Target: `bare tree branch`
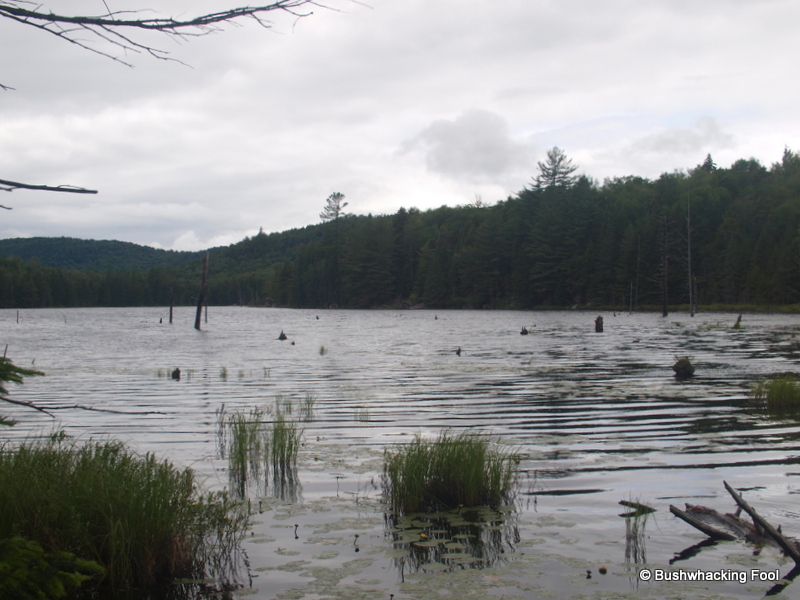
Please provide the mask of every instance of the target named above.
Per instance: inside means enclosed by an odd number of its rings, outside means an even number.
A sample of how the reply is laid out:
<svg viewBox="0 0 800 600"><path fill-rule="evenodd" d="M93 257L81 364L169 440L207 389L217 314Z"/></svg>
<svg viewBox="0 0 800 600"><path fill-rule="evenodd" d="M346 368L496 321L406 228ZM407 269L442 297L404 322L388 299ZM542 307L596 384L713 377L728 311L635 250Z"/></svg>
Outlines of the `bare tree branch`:
<svg viewBox="0 0 800 600"><path fill-rule="evenodd" d="M39 411L53 417L51 413L44 409L32 403L13 399L4 396L0 396L0 401L4 401L10 403L26 407Z"/></svg>
<svg viewBox="0 0 800 600"><path fill-rule="evenodd" d="M178 19L171 17L147 17L142 15L142 11L115 11L100 15L64 15L45 11L42 7L22 0L12 1L0 1L0 18L6 18L47 32L82 48L130 66L130 63L114 52L90 45L90 40L79 37L81 33L86 33L98 40L116 47L123 54L130 52L148 54L158 59L179 61L170 57L168 52L133 39L129 31L154 31L178 38L198 37L221 30L223 25L249 17L268 30L273 27L273 23L264 16L268 13L283 12L299 19L314 13L306 8L315 6L327 8L317 0L276 0L266 5L238 7L185 19ZM23 6L29 4L35 8Z"/></svg>
<svg viewBox="0 0 800 600"><path fill-rule="evenodd" d="M25 189L43 191L48 191L85 194L98 194L97 190L92 190L84 188L68 185L51 186L45 185L34 185L0 179L0 190L9 192L15 189ZM0 208L11 209L8 207L0 206Z"/></svg>
<svg viewBox="0 0 800 600"><path fill-rule="evenodd" d="M227 23L238 25L240 20L250 18L266 29L271 29L274 24L265 15L275 12L286 13L297 19L312 15L310 8L317 7L336 10L318 0L274 0L266 5L238 7L184 19L169 17L150 17L145 15L145 11L111 11L104 0L103 4L107 12L99 15L65 15L48 11L43 5L27 0L0 0L0 17L47 32L67 42L125 65L132 66L124 57L129 53L146 54L161 60L181 61L170 56L169 52L133 38L135 32L154 32L161 33L179 40L207 35L222 30L222 26ZM29 184L0 180L0 191L11 191L15 189L24 189L89 194L94 194L98 191L68 185L54 186ZM0 83L0 90L10 91L15 88ZM359 0L350 0L359 5ZM91 45L97 41L101 45Z"/></svg>

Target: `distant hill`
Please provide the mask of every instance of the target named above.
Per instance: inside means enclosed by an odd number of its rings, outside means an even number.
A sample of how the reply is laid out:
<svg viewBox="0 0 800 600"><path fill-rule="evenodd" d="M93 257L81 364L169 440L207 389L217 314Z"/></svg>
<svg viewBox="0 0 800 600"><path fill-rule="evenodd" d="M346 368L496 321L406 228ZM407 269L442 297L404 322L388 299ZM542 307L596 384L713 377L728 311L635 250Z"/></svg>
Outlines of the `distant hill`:
<svg viewBox="0 0 800 600"><path fill-rule="evenodd" d="M157 249L128 242L109 240L87 240L64 237L54 238L44 237L0 239L0 255L22 258L25 262L37 257L41 266L82 271L103 272L109 270L131 270L144 272L156 267L170 267L179 266L199 257L201 253Z"/></svg>

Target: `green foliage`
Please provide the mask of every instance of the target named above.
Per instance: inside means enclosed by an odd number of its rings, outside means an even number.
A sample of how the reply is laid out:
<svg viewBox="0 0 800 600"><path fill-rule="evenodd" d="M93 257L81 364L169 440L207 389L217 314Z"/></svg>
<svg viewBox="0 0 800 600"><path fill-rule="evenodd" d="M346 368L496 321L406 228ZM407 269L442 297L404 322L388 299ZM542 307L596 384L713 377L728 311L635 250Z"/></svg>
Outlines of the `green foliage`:
<svg viewBox="0 0 800 600"><path fill-rule="evenodd" d="M36 370L22 368L14 365L12 361L3 355L0 359L0 400L9 393L4 384L7 382L22 384L25 376L40 376L45 374ZM0 417L0 426L12 426L14 422Z"/></svg>
<svg viewBox="0 0 800 600"><path fill-rule="evenodd" d="M436 440L426 441L418 434L410 444L385 451L383 481L393 509L399 513L406 513L445 508L469 507L482 505L497 506L507 501L512 490L516 457L510 450L497 445L477 434L466 432L456 435L447 430L441 432Z"/></svg>
<svg viewBox="0 0 800 600"><path fill-rule="evenodd" d="M0 540L0 597L9 600L42 600L62 598L88 580L103 573L104 569L94 561L83 560L68 552L58 552L46 553L39 543L19 537Z"/></svg>
<svg viewBox="0 0 800 600"><path fill-rule="evenodd" d="M46 441L24 444L15 448L4 446L0 455L0 539L20 537L37 542L49 554L69 553L105 566L105 572L100 585L113 592L133 587L149 587L167 582L178 576L201 577L210 563L223 552L229 552L244 530L246 516L222 494L201 495L194 473L189 469L182 470L149 454L142 456L132 452L119 442L76 444L56 436Z"/></svg>
<svg viewBox="0 0 800 600"><path fill-rule="evenodd" d="M0 395L6 395L9 393L4 384L7 382L22 384L25 377L45 375L43 372L31 369L27 369L14 365L12 361L4 356L0 358Z"/></svg>

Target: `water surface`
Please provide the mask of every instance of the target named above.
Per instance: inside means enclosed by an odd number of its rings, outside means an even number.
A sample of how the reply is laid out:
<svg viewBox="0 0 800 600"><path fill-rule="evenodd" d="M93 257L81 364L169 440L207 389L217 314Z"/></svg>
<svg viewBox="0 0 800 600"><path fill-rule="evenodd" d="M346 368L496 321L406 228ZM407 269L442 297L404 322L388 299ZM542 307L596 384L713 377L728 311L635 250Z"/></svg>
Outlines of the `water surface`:
<svg viewBox="0 0 800 600"><path fill-rule="evenodd" d="M309 393L315 398L313 422L306 421L297 492L289 499L264 498L247 549L257 598L290 598L349 597L421 598L470 588L479 597L603 597L622 593L664 598L685 588L685 598L701 593L746 599L763 595L770 585L758 582L686 584L642 582L636 577L641 564L666 566L675 555L704 537L668 513L669 504L701 503L726 512L734 507L721 481L745 490L745 497L767 519L800 538L797 497L800 468L800 428L795 420L772 420L749 409L747 393L754 381L777 372L798 372L800 322L796 316L744 315L741 329L732 329L736 314L672 315L604 313L605 333L594 333L595 312L359 311L211 308L203 332L193 330L194 309L179 309L171 326L163 309L51 309L0 312L0 343L19 366L34 366L47 374L12 390L14 398L53 408L57 420L23 408L1 407L19 424L2 435L15 440L60 428L80 439L113 437L201 472L210 488L228 485L225 461L219 459L216 412L224 404L227 411L292 401L298 406ZM519 493L513 518L500 518L502 560L424 570L413 563L406 547L384 526L379 480L382 452L419 434L435 436L442 428L472 428L498 437L521 453ZM743 543L726 543L708 548L674 565L686 569L790 569L776 550L766 549L757 556ZM638 543L629 533L618 500L641 499L655 508ZM677 383L670 367L682 355L690 356L697 369L694 379ZM183 374L179 382L167 377L178 366ZM86 411L73 405L119 412Z"/></svg>

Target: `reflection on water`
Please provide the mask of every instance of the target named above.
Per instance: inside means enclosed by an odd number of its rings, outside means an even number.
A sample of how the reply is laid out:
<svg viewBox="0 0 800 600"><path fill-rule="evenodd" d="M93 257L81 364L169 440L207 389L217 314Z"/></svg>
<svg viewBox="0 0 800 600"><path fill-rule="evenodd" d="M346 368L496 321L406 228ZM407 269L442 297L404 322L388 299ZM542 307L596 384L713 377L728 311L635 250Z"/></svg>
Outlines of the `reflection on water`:
<svg viewBox="0 0 800 600"><path fill-rule="evenodd" d="M553 553L566 553L575 560L596 561L604 545L613 545L623 569L624 557L666 563L676 550L693 544L693 531L662 516L650 519L646 553L636 532L620 536L616 502L625 497L648 497L663 516L669 504L719 496L722 478L747 492L768 519L798 537L800 524L792 495L800 491L795 473L800 462L800 423L790 418L770 418L749 408L749 391L756 382L776 373L800 373L800 318L789 315L744 315L740 329L732 329L737 315L702 315L604 314L604 333L594 333L595 313L570 312L396 311L315 311L212 307L204 332L194 331L192 308L177 309L174 325L158 324L166 309L86 309L22 311L0 311L0 343L19 366L34 366L47 374L11 391L16 399L37 402L57 415L57 420L21 407L0 407L0 412L20 422L2 435L15 439L44 434L59 426L75 437L113 437L200 471L211 488L236 487L218 450L216 414L221 405L242 412L288 399L304 432L297 471L276 487L241 494L277 496L303 505L333 496L359 498L364 481L381 469L373 456L389 445L407 442L417 433L433 437L443 428L477 428L519 449L522 473L536 474L531 505L520 507L519 535L524 542L538 535ZM534 499L536 512L573 524L580 536L561 528L541 530L525 522ZM411 544L404 555L406 575L440 549ZM678 383L673 376L674 356L691 356L695 377ZM727 555L714 546L684 562L710 568ZM266 542L249 550L264 564L276 561ZM494 546L484 530L481 565ZM178 382L164 375L178 366L184 376ZM741 589L719 587L715 591L737 597ZM77 406L118 411L108 413L64 407ZM282 329L295 345L276 340ZM610 585L608 577L593 580L593 585ZM313 418L303 417L304 401ZM518 334L524 324L530 335Z"/></svg>
<svg viewBox="0 0 800 600"><path fill-rule="evenodd" d="M393 562L402 577L409 573L424 571L450 571L466 568L488 568L506 562L506 555L515 552L516 546L521 540L514 506L506 506L495 509L488 507L465 509L461 508L442 512L400 516L390 513L384 514L386 534L396 551Z"/></svg>

